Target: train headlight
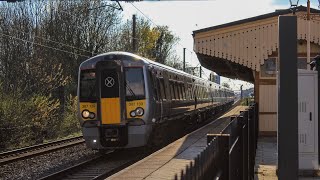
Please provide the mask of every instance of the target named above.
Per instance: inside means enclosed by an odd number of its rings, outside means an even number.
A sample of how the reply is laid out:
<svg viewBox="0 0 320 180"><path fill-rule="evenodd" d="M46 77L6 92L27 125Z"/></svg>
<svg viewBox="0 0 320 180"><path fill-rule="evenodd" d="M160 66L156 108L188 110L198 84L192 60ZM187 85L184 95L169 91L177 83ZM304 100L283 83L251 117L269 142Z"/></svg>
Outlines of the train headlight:
<svg viewBox="0 0 320 180"><path fill-rule="evenodd" d="M131 111L130 114L131 117L135 117L136 116L136 112L135 111Z"/></svg>
<svg viewBox="0 0 320 180"><path fill-rule="evenodd" d="M139 107L135 110L136 114L136 115L141 116L144 114L144 109L140 107Z"/></svg>
<svg viewBox="0 0 320 180"><path fill-rule="evenodd" d="M90 116L90 112L87 110L83 110L82 113L82 117L84 118L88 118Z"/></svg>

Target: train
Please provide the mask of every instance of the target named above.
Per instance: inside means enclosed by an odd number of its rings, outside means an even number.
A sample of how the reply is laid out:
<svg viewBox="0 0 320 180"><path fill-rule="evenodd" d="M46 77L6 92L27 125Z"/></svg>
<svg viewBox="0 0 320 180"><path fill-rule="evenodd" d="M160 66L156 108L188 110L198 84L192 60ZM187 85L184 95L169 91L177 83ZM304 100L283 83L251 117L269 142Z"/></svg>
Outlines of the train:
<svg viewBox="0 0 320 180"><path fill-rule="evenodd" d="M110 52L95 56L81 63L79 68L77 93L78 97L78 115L84 139L87 147L95 150L118 149L141 147L150 145L156 146L164 142L167 136L170 135L170 126L182 127L199 123L208 117L216 113L224 107L229 106L234 102L235 96L233 91L215 83L167 66L129 52Z"/></svg>

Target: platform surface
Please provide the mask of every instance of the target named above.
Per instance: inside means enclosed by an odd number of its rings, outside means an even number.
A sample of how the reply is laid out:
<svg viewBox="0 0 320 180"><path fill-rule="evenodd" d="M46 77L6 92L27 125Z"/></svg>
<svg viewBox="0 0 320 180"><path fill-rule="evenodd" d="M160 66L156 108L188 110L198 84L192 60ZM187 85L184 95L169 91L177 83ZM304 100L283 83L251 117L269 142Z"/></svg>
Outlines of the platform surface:
<svg viewBox="0 0 320 180"><path fill-rule="evenodd" d="M258 142L256 153L255 164L255 180L277 180L278 178L276 174L277 156L277 141L276 137L259 137Z"/></svg>
<svg viewBox="0 0 320 180"><path fill-rule="evenodd" d="M249 107L247 106L236 106L228 112L220 117L216 120L197 130L181 138L141 160L134 164L111 176L108 179L120 180L129 179L137 180L142 179L173 179L176 173L180 173L182 169L185 169L186 165L190 164L193 160L200 152L204 150L207 145L207 141L206 136L209 133L217 133L221 131L221 127L227 125L230 121L230 116L235 116L241 113L239 111L243 111Z"/></svg>
<svg viewBox="0 0 320 180"><path fill-rule="evenodd" d="M255 161L255 180L277 180L278 178L276 174L277 164L278 159L277 148L277 138L275 137L259 137L258 142ZM304 176L299 176L298 180L320 180L320 177L312 177L308 176L302 177Z"/></svg>

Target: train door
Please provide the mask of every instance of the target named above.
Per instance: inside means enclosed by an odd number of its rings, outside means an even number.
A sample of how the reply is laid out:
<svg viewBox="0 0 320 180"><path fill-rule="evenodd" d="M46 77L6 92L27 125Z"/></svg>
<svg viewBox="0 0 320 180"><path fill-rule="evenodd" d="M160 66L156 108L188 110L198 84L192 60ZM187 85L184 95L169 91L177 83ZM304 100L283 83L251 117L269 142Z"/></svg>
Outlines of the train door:
<svg viewBox="0 0 320 180"><path fill-rule="evenodd" d="M113 61L107 62L101 62L97 63L99 88L100 90L99 108L101 123L102 125L119 124L121 123L121 119L124 119L120 116L123 114L123 101L124 100L119 97L123 97L123 87L121 70L121 66L117 65L117 63Z"/></svg>

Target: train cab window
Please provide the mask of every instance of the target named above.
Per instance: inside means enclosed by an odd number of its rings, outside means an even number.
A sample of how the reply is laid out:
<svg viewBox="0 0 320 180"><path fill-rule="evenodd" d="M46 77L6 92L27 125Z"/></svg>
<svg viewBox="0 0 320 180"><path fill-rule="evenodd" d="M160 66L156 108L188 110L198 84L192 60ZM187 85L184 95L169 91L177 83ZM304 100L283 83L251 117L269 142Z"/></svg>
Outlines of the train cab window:
<svg viewBox="0 0 320 180"><path fill-rule="evenodd" d="M82 70L80 73L80 91L79 98L84 101L88 100L88 101L97 99L96 98L96 77L95 70Z"/></svg>
<svg viewBox="0 0 320 180"><path fill-rule="evenodd" d="M144 79L143 72L142 68L125 68L125 78L126 94L126 98L129 100L144 99L145 97Z"/></svg>

